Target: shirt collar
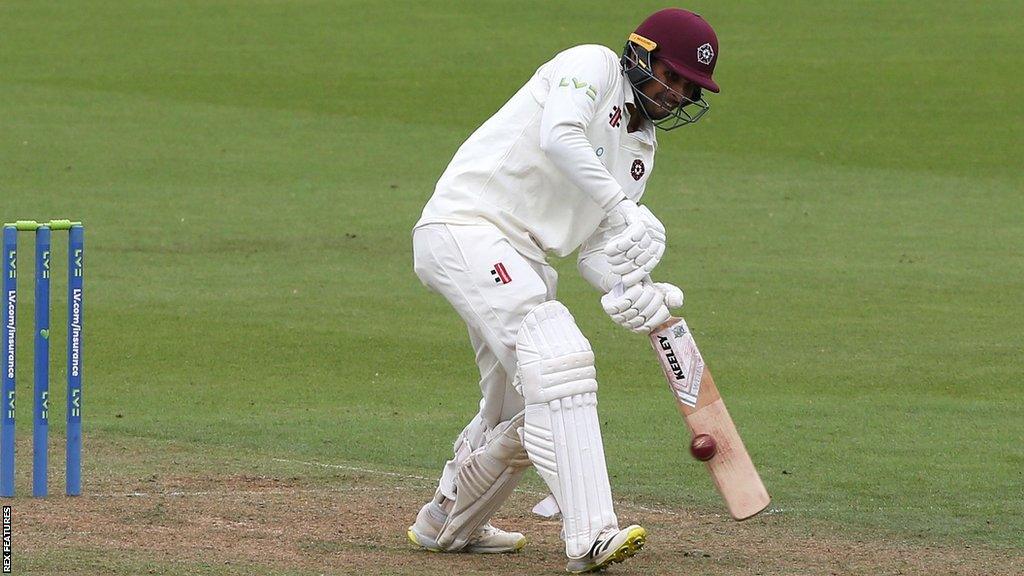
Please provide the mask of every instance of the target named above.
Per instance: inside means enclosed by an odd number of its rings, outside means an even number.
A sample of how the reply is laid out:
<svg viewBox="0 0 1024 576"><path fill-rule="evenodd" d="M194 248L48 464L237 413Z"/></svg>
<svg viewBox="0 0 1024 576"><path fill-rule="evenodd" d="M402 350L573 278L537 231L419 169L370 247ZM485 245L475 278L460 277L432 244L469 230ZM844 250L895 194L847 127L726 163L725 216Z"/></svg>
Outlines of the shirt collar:
<svg viewBox="0 0 1024 576"><path fill-rule="evenodd" d="M645 117L639 129L635 132L629 134L630 136L656 147L656 139L655 128L652 122ZM635 96L632 85L623 73L623 95L624 103L633 105L636 110ZM627 126L630 116L629 109L627 108L623 111L626 118ZM638 109L637 114L643 114Z"/></svg>
<svg viewBox="0 0 1024 576"><path fill-rule="evenodd" d="M622 90L625 103L635 104L635 96L633 92L632 85L628 78L623 74Z"/></svg>

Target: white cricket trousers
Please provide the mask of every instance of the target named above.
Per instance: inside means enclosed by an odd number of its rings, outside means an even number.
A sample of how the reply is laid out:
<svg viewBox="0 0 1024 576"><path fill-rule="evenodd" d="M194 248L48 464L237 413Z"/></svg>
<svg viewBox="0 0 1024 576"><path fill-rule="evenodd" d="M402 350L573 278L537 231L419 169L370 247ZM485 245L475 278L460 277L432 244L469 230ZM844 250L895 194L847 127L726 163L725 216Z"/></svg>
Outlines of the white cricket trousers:
<svg viewBox="0 0 1024 576"><path fill-rule="evenodd" d="M455 457L446 463L439 488L446 497L454 499L454 481L459 464L484 442L486 434L497 425L512 418L524 409L524 398L512 387L517 364L515 346L518 330L525 316L538 305L556 297L557 273L549 265L528 259L515 250L495 226L485 223L478 225L431 224L415 228L413 235L414 270L423 284L446 298L467 325L470 341L474 349L480 376L481 401L479 411L455 442Z"/></svg>

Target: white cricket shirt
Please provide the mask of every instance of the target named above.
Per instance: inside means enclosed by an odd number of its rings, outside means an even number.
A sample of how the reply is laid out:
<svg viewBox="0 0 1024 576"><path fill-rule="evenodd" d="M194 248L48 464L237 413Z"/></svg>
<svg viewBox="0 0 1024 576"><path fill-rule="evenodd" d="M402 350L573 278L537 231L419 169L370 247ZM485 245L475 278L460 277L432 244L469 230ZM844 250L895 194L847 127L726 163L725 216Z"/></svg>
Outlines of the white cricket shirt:
<svg viewBox="0 0 1024 576"><path fill-rule="evenodd" d="M639 201L652 168L657 144L652 123L645 120L640 130L627 134L629 116L624 103L634 101L631 87L621 70L618 56L605 46L581 45L561 52L539 68L531 79L500 109L465 141L444 171L416 226L438 223L451 224L477 224L488 221L502 231L520 254L543 263L546 251L564 257L578 248L595 230L611 207L625 197Z"/></svg>

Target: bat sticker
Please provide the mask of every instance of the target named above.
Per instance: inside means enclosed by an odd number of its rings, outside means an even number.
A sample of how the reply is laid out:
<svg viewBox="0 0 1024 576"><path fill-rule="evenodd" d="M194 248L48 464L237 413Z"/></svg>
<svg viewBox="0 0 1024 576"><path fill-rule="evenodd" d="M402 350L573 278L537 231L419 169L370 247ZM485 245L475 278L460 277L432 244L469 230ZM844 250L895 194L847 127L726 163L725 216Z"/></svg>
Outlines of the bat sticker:
<svg viewBox="0 0 1024 576"><path fill-rule="evenodd" d="M681 403L692 408L697 404L704 367L704 362L689 331L684 322L680 321L671 328L671 337L663 334L657 334L658 347L670 377L670 386Z"/></svg>

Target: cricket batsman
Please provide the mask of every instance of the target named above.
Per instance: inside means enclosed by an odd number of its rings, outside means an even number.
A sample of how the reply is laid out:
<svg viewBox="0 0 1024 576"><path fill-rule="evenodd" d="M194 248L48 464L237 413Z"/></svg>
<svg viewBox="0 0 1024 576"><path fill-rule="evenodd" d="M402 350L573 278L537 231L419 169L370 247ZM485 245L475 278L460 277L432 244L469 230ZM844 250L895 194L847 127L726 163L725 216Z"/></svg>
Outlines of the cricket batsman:
<svg viewBox="0 0 1024 576"><path fill-rule="evenodd" d="M709 108L701 93L720 91L712 76L720 51L714 29L699 15L673 7L649 15L628 38L621 56L601 45L581 45L563 51L548 62L460 147L439 180L413 231L414 271L427 288L442 294L466 323L480 373L481 398L479 411L455 440L453 458L445 464L434 498L421 508L407 535L414 544L433 551L483 553L518 552L525 544L524 535L492 527L489 520L509 496L530 464L547 484L561 512L568 572L591 572L635 555L645 543L646 532L639 524L620 528L613 504L597 411L597 383L593 351L567 308L556 299L557 276L546 256L565 257L578 249L578 270L602 295L602 306L615 322L632 331L646 334L670 317L669 309L682 305L684 293L672 284L652 282L651 276L667 245L664 226L640 201L653 168L657 129L671 130L697 121Z"/></svg>

